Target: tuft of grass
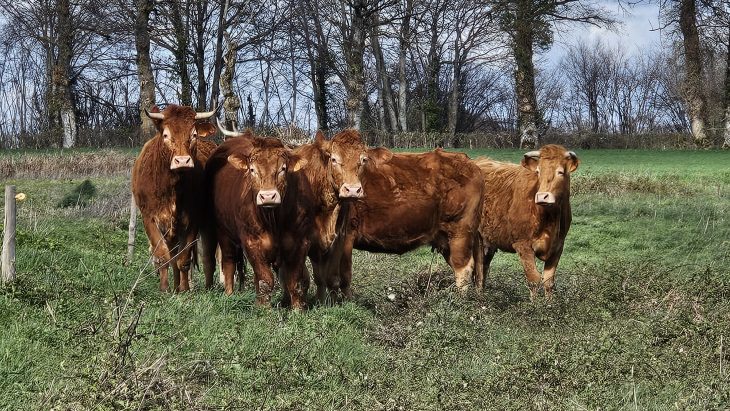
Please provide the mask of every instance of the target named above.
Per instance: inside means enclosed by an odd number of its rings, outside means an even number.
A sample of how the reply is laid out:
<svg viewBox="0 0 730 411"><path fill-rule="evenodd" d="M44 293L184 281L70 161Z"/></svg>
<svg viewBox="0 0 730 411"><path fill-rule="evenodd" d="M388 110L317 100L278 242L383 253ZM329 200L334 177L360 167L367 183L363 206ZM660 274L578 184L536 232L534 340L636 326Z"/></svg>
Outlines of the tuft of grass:
<svg viewBox="0 0 730 411"><path fill-rule="evenodd" d="M96 195L97 191L96 188L90 180L86 179L60 200L56 205L58 208L77 207L86 207Z"/></svg>

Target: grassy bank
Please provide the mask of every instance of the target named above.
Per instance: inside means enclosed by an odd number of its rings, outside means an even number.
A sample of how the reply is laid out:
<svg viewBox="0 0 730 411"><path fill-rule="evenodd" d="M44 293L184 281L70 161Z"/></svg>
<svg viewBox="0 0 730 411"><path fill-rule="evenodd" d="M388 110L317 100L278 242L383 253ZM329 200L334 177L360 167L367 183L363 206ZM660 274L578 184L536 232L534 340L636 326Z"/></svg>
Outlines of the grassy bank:
<svg viewBox="0 0 730 411"><path fill-rule="evenodd" d="M573 224L558 271L556 298L552 303L531 303L516 255L497 253L485 293L461 298L453 292L453 278L442 259L425 248L401 257L356 252L354 265L355 301L335 307L316 307L304 313L255 309L251 288L226 298L220 289L177 295L159 294L157 279L147 261L146 238L139 227L135 260L124 267L129 191L126 171L90 173L98 196L85 208L56 208L57 203L85 178L83 173L14 176L7 179L29 198L19 205L17 284L0 289L0 408L9 409L430 409L726 409L730 403L728 342L730 335L730 153L715 151L592 150L578 153L583 163L573 177ZM522 150L469 152L518 162Z"/></svg>

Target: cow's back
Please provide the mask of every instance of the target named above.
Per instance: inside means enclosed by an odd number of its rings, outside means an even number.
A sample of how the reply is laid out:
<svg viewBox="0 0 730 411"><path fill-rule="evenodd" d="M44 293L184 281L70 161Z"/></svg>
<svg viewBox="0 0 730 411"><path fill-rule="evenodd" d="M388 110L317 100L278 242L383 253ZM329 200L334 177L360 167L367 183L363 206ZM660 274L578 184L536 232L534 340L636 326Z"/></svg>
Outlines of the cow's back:
<svg viewBox="0 0 730 411"><path fill-rule="evenodd" d="M438 151L419 154L395 154L387 163L368 169L363 179L364 198L356 202L353 223L356 234L355 248L378 252L403 253L432 242L436 239L444 241L439 234L449 227L444 226L456 221L463 223L465 218L471 221L478 217L477 212L482 185L479 170L463 154Z"/></svg>

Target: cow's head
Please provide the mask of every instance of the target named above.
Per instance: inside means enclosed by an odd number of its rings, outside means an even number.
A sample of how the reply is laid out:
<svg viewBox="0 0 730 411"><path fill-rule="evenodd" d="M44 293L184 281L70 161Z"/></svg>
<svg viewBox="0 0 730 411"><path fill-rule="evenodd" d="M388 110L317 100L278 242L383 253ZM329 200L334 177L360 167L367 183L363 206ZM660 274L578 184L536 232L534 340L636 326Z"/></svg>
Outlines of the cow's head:
<svg viewBox="0 0 730 411"><path fill-rule="evenodd" d="M523 166L533 171L537 174L539 181L538 191L535 196L535 203L542 206L550 206L560 204L565 196L569 195L570 187L570 174L577 169L580 162L576 154L559 145L547 145L542 147L539 151L532 151L525 154L521 162Z"/></svg>
<svg viewBox="0 0 730 411"><path fill-rule="evenodd" d="M369 163L379 164L387 161L393 156L389 150L382 148L369 149L362 140L359 132L352 130L345 130L335 135L330 141L326 140L322 132L318 130L314 143L325 156L328 164L328 178L333 187L337 192L340 199L362 198L365 194L361 182L361 176L365 166Z"/></svg>
<svg viewBox="0 0 730 411"><path fill-rule="evenodd" d="M205 138L213 135L216 131L215 126L206 120L213 116L216 110L208 112L197 113L189 106L168 105L161 113L156 105L149 111L145 110L146 114L153 120L159 136L162 140L165 147L169 150L170 160L170 169L176 171L194 168L194 158L198 139Z"/></svg>
<svg viewBox="0 0 730 411"><path fill-rule="evenodd" d="M251 190L257 206L266 207L275 207L281 204L282 198L286 191L288 171L296 169L300 158L282 143L279 139L254 137L250 129L243 133L229 131L221 127L222 132L228 137L237 137L233 151L227 158L228 163L236 169L244 174L251 185Z"/></svg>

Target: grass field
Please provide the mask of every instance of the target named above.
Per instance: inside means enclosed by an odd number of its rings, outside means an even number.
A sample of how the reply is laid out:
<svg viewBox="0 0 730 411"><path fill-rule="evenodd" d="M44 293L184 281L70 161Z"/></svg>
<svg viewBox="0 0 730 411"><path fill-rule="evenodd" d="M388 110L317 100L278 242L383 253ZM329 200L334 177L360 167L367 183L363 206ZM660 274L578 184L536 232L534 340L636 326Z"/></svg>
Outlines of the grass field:
<svg viewBox="0 0 730 411"><path fill-rule="evenodd" d="M453 278L442 258L425 248L400 257L357 252L354 264L355 300L337 307L315 307L302 313L254 308L251 288L226 298L220 289L176 295L158 293L158 281L147 261L146 237L139 228L135 261L124 267L129 193L124 159L89 176L98 191L95 200L86 208L56 208L56 204L87 176L90 167L80 167L75 157L46 152L42 172L31 166L18 167L30 153L0 154L0 169L10 170L5 183L15 184L29 199L19 204L17 282L0 290L0 409L263 409L306 410L649 409L729 409L730 403L730 151L685 151L592 150L578 153L583 163L573 177L573 223L557 275L556 300L531 303L517 256L497 253L484 294L460 297L453 291ZM503 160L519 161L522 151L470 151ZM122 151L102 155L128 157L133 153Z"/></svg>

